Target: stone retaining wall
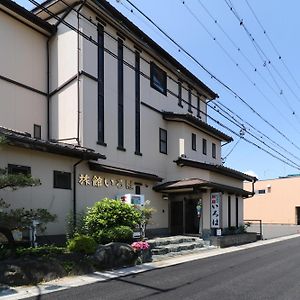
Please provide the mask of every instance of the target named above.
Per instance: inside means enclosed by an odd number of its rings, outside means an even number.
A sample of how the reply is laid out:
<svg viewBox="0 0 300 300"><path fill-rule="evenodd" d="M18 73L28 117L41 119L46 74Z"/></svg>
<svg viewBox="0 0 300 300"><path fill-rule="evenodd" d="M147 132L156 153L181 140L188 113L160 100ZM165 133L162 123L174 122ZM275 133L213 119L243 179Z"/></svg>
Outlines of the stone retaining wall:
<svg viewBox="0 0 300 300"><path fill-rule="evenodd" d="M257 234L255 233L244 233L242 234L231 235L223 236L211 236L210 239L211 245L213 245L222 248L239 245L245 244L249 243L254 242L257 240Z"/></svg>

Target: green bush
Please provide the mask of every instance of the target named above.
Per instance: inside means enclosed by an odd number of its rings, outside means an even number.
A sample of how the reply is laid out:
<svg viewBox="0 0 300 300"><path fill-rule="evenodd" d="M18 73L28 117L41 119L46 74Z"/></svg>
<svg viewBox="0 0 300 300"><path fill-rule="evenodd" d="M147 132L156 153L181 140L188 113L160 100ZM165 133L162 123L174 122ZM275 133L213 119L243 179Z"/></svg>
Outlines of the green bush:
<svg viewBox="0 0 300 300"><path fill-rule="evenodd" d="M105 229L101 230L95 234L94 233L94 237L98 243L102 244L106 244L110 242L116 242L131 243L133 238L133 231L130 227L126 226L116 226L118 227L113 227L109 229Z"/></svg>
<svg viewBox="0 0 300 300"><path fill-rule="evenodd" d="M67 246L67 247L70 252L74 252L86 254L91 254L95 253L97 246L97 244L93 238L89 236L85 235L76 235L76 236L68 241Z"/></svg>
<svg viewBox="0 0 300 300"><path fill-rule="evenodd" d="M20 257L21 256L34 256L38 257L45 256L55 256L60 254L64 254L66 252L66 248L64 247L59 247L51 245L44 245L46 246L41 246L33 248L34 247L24 248L17 248L16 251L16 256Z"/></svg>
<svg viewBox="0 0 300 300"><path fill-rule="evenodd" d="M133 229L142 222L142 216L141 212L137 210L132 206L128 204L123 203L120 201L105 198L101 201L95 203L93 207L89 208L86 215L84 219L84 225L89 235L94 236L94 235L98 236L102 230L122 226L127 226Z"/></svg>

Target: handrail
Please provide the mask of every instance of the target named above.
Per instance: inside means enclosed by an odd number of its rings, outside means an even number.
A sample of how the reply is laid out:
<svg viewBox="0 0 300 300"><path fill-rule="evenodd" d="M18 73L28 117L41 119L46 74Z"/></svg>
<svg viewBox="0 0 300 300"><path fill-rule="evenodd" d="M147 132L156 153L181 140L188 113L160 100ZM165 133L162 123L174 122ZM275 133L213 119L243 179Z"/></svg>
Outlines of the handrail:
<svg viewBox="0 0 300 300"><path fill-rule="evenodd" d="M249 220L244 220L244 222L251 222L249 223L254 222L259 222L259 226L260 228L259 232L260 240L263 240L263 231L262 224L262 220L256 219L247 219Z"/></svg>

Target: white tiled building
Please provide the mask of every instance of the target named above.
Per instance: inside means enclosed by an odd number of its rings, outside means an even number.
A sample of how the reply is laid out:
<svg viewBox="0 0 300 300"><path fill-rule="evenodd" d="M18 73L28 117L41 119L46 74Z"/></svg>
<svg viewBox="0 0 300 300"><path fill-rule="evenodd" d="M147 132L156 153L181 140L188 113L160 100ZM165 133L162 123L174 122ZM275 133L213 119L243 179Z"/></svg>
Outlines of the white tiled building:
<svg viewBox="0 0 300 300"><path fill-rule="evenodd" d="M218 96L107 2L102 0L97 2L88 0L81 4L73 0L47 1L31 13L9 0L3 0L0 5L0 37L2 41L0 55L0 133L6 137L8 144L0 147L0 168L8 167L11 172L30 172L33 176L41 179L42 186L13 191L1 191L0 195L15 207L43 207L58 215L58 221L48 226L47 235L60 235L65 233L65 219L67 214L82 211L104 197L117 198L125 194L143 194L156 210L152 222L151 229L153 234L198 233L200 224L200 234L208 235L213 229L243 224L243 198L251 194L243 190L243 180L254 181L253 177L222 166L221 157L221 143L233 140L229 136L207 124L207 103ZM201 215L197 215L197 205L202 207ZM216 201L220 201L219 208L214 207Z"/></svg>

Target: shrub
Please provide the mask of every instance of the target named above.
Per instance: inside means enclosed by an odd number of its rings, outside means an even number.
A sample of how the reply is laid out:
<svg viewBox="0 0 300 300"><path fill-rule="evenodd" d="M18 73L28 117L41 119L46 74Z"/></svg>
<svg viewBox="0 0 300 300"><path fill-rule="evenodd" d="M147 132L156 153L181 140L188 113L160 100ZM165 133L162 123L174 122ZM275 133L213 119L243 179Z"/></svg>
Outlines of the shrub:
<svg viewBox="0 0 300 300"><path fill-rule="evenodd" d="M97 244L93 238L89 236L85 235L76 235L76 236L68 241L67 246L68 250L71 252L81 253L86 254L91 254L95 253L97 246Z"/></svg>
<svg viewBox="0 0 300 300"><path fill-rule="evenodd" d="M66 248L64 247L58 247L51 245L44 245L46 246L41 246L33 248L34 247L24 248L17 248L16 251L16 256L20 257L21 256L34 256L38 257L45 256L55 256L60 254L64 254L66 252Z"/></svg>
<svg viewBox="0 0 300 300"><path fill-rule="evenodd" d="M89 235L93 236L93 234L99 235L101 230L108 229L121 226L127 226L133 229L142 222L142 216L141 212L137 210L132 206L119 201L105 198L101 201L95 203L93 207L89 208L86 215L84 219L84 224L86 228Z"/></svg>
<svg viewBox="0 0 300 300"><path fill-rule="evenodd" d="M118 242L129 243L132 241L133 231L129 226L118 226L108 229L104 229L93 235L97 242L101 244L106 244L110 242Z"/></svg>

